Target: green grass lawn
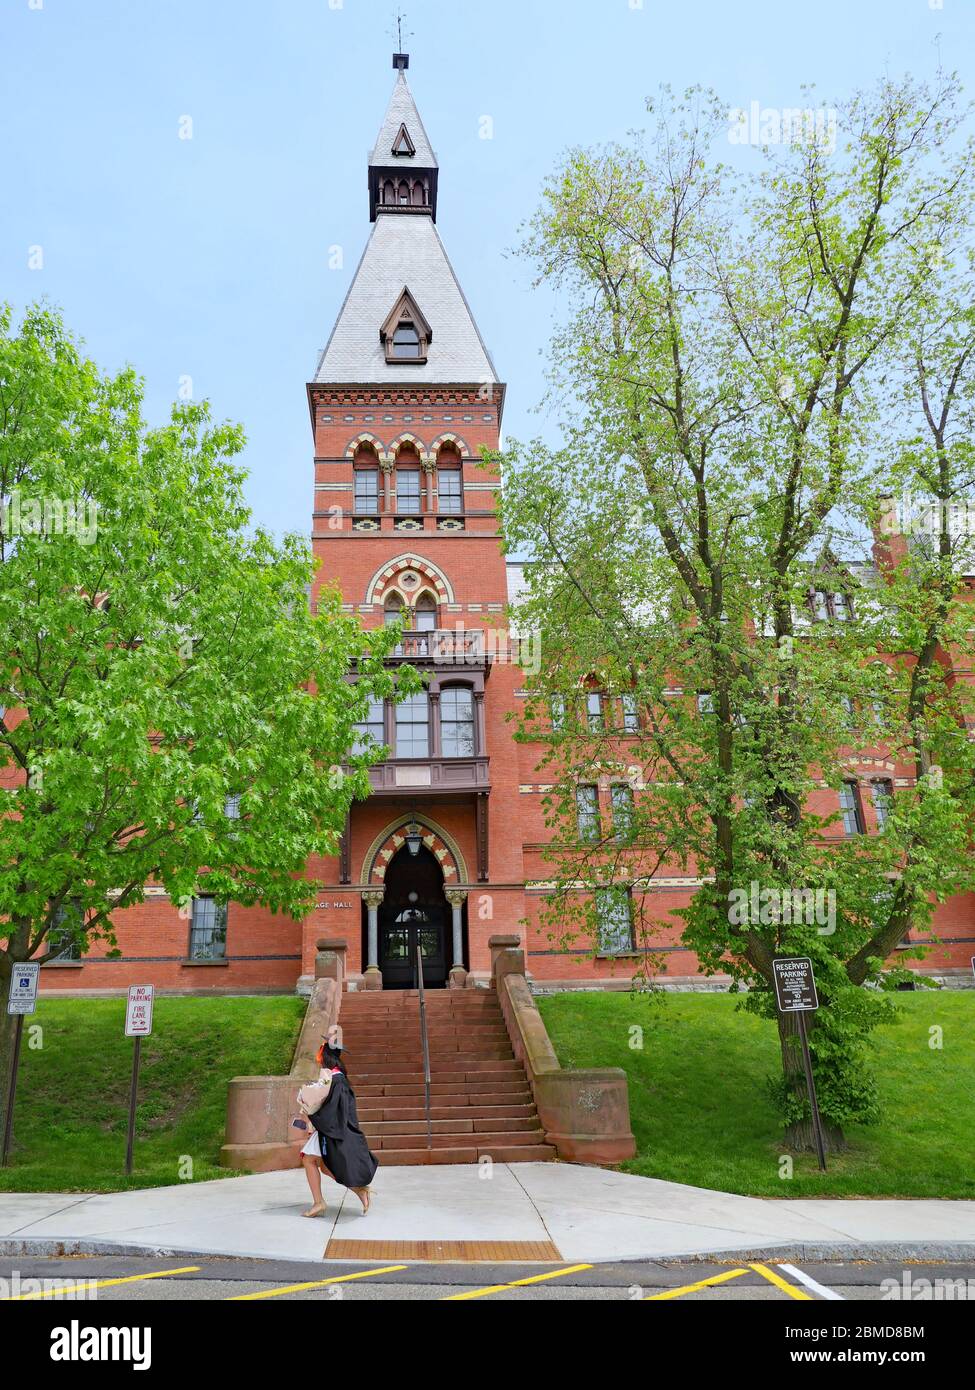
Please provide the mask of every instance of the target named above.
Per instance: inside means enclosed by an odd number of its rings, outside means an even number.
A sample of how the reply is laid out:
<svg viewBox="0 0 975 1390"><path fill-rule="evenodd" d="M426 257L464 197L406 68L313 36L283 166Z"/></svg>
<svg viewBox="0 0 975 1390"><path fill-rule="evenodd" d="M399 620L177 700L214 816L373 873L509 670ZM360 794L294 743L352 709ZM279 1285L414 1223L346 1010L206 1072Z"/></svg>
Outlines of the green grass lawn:
<svg viewBox="0 0 975 1390"><path fill-rule="evenodd" d="M283 997L161 998L156 1000L153 1036L143 1040L133 1177L125 1179L124 1168L133 1041L124 1037L125 999L43 1000L25 1026L15 1118L15 1144L8 1169L0 1169L0 1190L104 1192L229 1176L229 1170L216 1167L226 1121L227 1081L236 1075L288 1073L306 1005L304 999ZM37 1023L42 1027L42 1047L30 1047L30 1028Z"/></svg>
<svg viewBox="0 0 975 1390"><path fill-rule="evenodd" d="M899 1022L876 1031L871 1044L872 1064L879 1079L884 1118L877 1126L856 1126L848 1132L849 1151L829 1158L829 1173L820 1175L814 1156L796 1155L792 1180L780 1178L781 1127L767 1097L765 1079L779 1070L779 1052L775 1025L739 1011L729 995L666 994L660 1004L629 994L567 993L538 999L539 1006L563 1066L621 1067L628 1073L631 1123L638 1145L637 1157L623 1165L625 1171L736 1193L785 1198L834 1196L974 1198L975 1182L975 993L941 991L898 995ZM644 1025L642 1051L629 1048L631 1026ZM929 1048L930 1028L943 1028L943 1048Z"/></svg>

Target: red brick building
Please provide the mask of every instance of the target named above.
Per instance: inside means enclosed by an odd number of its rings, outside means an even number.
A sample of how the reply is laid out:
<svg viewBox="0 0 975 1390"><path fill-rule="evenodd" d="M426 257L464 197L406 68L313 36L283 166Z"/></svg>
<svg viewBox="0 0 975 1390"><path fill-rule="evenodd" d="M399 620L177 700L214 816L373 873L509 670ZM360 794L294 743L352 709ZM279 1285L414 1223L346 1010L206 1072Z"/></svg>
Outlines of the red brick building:
<svg viewBox="0 0 975 1390"><path fill-rule="evenodd" d="M428 691L402 704L375 707L364 733L389 746L392 756L372 772L373 795L352 809L339 859L309 863L309 873L325 885L305 923L293 923L262 910L201 898L182 916L160 891L118 918L121 959L109 961L95 947L85 959L52 961L43 971L47 988L121 988L137 980L173 990L290 988L312 972L319 938L345 942L348 979L363 988L411 986L416 945L422 945L428 985L475 984L488 978L492 935L521 936L530 973L538 982L628 981L639 956L613 923L604 954L592 960L555 947L536 925L545 876L541 777L533 749L515 743L507 716L519 711L527 681L503 614L519 573L502 555L492 497L497 479L480 467L480 449L499 446L505 392L437 231L438 164L406 79L406 55L397 55L394 91L368 166L371 234L307 393L314 441L313 548L321 563L318 583L339 584L346 607L370 627L405 615L406 632L398 658L430 672ZM879 747L852 753L848 805L834 833L875 833L887 788L910 783L910 769L893 763ZM937 915L941 943L921 968L966 972L975 949L975 903L968 897L949 902ZM658 918L686 903L697 883L687 875L662 873L649 886ZM679 923L656 943L671 978L693 977L697 961L679 945ZM599 717L624 740L631 710L595 694ZM614 779L609 775L587 793L605 818L614 814ZM835 809L835 793L823 790L820 809Z"/></svg>

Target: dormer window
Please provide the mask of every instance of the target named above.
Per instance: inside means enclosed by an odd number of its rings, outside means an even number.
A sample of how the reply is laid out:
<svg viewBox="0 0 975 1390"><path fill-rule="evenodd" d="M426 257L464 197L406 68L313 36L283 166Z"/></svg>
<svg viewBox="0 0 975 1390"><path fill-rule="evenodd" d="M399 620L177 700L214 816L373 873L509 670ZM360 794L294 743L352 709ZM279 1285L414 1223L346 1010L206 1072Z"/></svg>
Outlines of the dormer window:
<svg viewBox="0 0 975 1390"><path fill-rule="evenodd" d="M417 151L404 122L400 128L392 147L392 153L394 157L414 157Z"/></svg>
<svg viewBox="0 0 975 1390"><path fill-rule="evenodd" d="M846 592L823 589L812 589L809 595L809 604L815 619L823 621L832 620L839 622L850 622L853 617L852 601Z"/></svg>
<svg viewBox="0 0 975 1390"><path fill-rule="evenodd" d="M406 287L380 330L380 336L385 348L386 362L393 364L424 364L427 360L428 347L432 340L432 330Z"/></svg>

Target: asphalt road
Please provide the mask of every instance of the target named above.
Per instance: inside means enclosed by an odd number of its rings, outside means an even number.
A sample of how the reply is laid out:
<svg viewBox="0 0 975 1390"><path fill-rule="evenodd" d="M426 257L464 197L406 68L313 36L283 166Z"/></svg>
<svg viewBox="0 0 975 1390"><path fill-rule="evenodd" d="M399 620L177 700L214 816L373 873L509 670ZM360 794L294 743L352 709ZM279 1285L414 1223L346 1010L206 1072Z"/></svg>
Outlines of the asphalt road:
<svg viewBox="0 0 975 1390"><path fill-rule="evenodd" d="M906 1301L975 1301L975 1264L780 1263L772 1253L765 1262L722 1263L652 1263L521 1265L325 1262L321 1264L203 1257L167 1258L101 1256L0 1258L0 1300L60 1302L78 1280L98 1302L217 1301L462 1301L483 1300L580 1301L795 1302L852 1300L885 1302L891 1314Z"/></svg>

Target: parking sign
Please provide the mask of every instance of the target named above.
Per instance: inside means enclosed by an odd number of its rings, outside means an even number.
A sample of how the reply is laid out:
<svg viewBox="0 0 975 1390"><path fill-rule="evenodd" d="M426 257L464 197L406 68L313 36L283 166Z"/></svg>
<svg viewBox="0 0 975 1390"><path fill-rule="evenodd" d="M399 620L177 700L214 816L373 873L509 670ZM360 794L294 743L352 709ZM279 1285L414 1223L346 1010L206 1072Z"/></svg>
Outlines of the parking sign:
<svg viewBox="0 0 975 1390"><path fill-rule="evenodd" d="M35 1013L38 987L40 963L34 962L15 964L11 978L7 1009L9 1015L29 1015Z"/></svg>
<svg viewBox="0 0 975 1390"><path fill-rule="evenodd" d="M152 1023L154 988L151 984L142 986L130 986L128 992L125 1031L125 1036L138 1037L149 1036L152 1031Z"/></svg>
<svg viewBox="0 0 975 1390"><path fill-rule="evenodd" d="M797 957L781 957L773 960L773 975L778 1010L783 1013L813 1011L819 1008L812 963L809 958Z"/></svg>

